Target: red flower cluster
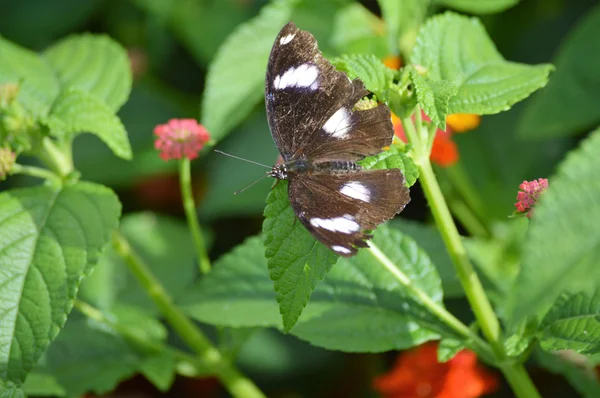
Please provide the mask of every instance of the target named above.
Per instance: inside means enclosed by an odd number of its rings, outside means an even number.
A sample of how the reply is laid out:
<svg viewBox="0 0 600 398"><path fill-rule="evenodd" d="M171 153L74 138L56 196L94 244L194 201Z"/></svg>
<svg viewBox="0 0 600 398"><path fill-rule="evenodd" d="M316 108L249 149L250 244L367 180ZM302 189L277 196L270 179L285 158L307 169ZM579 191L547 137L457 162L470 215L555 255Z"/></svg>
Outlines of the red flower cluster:
<svg viewBox="0 0 600 398"><path fill-rule="evenodd" d="M531 182L525 181L519 185L519 191L517 195L517 201L515 206L517 213L523 214L527 217L530 218L533 213L533 209L540 197L548 188L548 180L544 178L540 178Z"/></svg>
<svg viewBox="0 0 600 398"><path fill-rule="evenodd" d="M159 156L166 161L172 159L179 159L186 157L191 160L196 158L199 152L210 138L210 136L206 128L193 119L172 119L167 122L169 123L156 126L153 133L157 136L155 143L155 148L161 151Z"/></svg>
<svg viewBox="0 0 600 398"><path fill-rule="evenodd" d="M480 119L478 115L462 114L456 114L447 116L447 127L446 131L439 129L436 130L436 135L433 142L432 149L430 157L431 161L443 167L451 166L457 162L459 158L459 154L457 145L452 139L452 134L465 132L475 128L479 125ZM396 136L406 143L407 139L402 125L400 121L396 116L392 114L392 120L394 127ZM429 122L430 118L422 111L422 119Z"/></svg>
<svg viewBox="0 0 600 398"><path fill-rule="evenodd" d="M477 357L473 352L466 350L461 351L452 359L445 363L438 363L437 356L438 343L430 342L401 354L398 359L394 368L388 373L379 377L374 380L374 387L384 398L478 398L497 389L498 381L494 374L484 369L477 364Z"/></svg>

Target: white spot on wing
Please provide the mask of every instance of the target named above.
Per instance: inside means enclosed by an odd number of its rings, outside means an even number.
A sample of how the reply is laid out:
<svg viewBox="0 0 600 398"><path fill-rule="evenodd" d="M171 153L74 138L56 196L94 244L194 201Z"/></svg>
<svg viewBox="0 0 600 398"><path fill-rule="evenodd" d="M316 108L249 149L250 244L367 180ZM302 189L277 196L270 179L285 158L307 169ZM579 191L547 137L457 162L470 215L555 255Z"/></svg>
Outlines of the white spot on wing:
<svg viewBox="0 0 600 398"><path fill-rule="evenodd" d="M288 34L280 39L280 44L283 45L288 44L295 36L295 34Z"/></svg>
<svg viewBox="0 0 600 398"><path fill-rule="evenodd" d="M290 87L309 87L312 91L319 87L318 86L317 78L319 73L318 69L315 65L303 64L297 67L291 67L281 75L277 75L274 80L273 84L276 89L284 89Z"/></svg>
<svg viewBox="0 0 600 398"><path fill-rule="evenodd" d="M344 184L340 190L340 194L341 193L349 197L363 201L369 203L371 199L371 192L369 188L365 185L359 182L354 181Z"/></svg>
<svg viewBox="0 0 600 398"><path fill-rule="evenodd" d="M342 246L334 245L335 246L331 246L331 249L335 251L340 253L347 254L351 253L351 250L347 248Z"/></svg>
<svg viewBox="0 0 600 398"><path fill-rule="evenodd" d="M359 231L360 227L358 223L354 221L354 217L348 214L341 217L336 217L328 219L317 218L313 218L309 221L311 225L318 228L322 228L328 230L332 232L338 232L348 234Z"/></svg>
<svg viewBox="0 0 600 398"><path fill-rule="evenodd" d="M348 137L350 132L351 122L351 115L345 107L342 107L333 114L327 121L323 126L323 130L328 134L335 138L343 139Z"/></svg>

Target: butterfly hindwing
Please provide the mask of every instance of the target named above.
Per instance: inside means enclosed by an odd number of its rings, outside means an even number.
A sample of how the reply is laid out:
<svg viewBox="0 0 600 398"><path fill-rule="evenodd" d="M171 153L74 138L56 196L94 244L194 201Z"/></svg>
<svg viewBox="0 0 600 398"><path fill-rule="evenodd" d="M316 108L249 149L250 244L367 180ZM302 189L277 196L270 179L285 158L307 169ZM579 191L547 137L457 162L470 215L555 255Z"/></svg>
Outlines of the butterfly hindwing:
<svg viewBox="0 0 600 398"><path fill-rule="evenodd" d="M404 184L404 177L399 169L388 169L384 170L373 170L342 174L305 174L290 180L288 188L289 199L296 214L307 229L321 242L337 253L343 256L353 256L359 247L366 247L365 240L370 238L369 232L378 225L401 211L410 200L408 189Z"/></svg>
<svg viewBox="0 0 600 398"><path fill-rule="evenodd" d="M325 160L355 160L380 152L382 147L389 145L393 137L393 132L389 109L382 105L366 110L355 110L354 106L358 101L369 93L360 80L356 79L352 81L342 72L337 71L329 61L325 59L319 50L315 39L310 33L300 30L290 21L281 31L275 41L269 60L267 69L265 98L269 124L273 138L285 162L296 159Z"/></svg>

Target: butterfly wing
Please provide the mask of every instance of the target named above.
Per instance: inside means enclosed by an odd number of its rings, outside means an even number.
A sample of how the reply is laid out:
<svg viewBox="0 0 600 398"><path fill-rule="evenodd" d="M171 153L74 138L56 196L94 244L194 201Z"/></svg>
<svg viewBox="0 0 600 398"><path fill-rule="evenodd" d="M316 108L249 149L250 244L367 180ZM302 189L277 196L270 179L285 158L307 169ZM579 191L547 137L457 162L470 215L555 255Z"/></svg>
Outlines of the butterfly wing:
<svg viewBox="0 0 600 398"><path fill-rule="evenodd" d="M315 38L308 32L299 30L291 21L281 30L274 43L267 66L265 99L269 124L273 138L284 160L288 161L301 158L322 161L342 159L355 160L380 152L383 147L390 145L393 137L393 129L388 106L380 105L368 110L354 110L354 104L369 93L359 79L351 81L346 74L336 70L330 62L325 59L319 50Z"/></svg>
<svg viewBox="0 0 600 398"><path fill-rule="evenodd" d="M404 177L399 169L388 169L384 170L373 170L342 174L304 174L296 176L289 182L288 193L291 204L297 216L313 236L338 254L348 257L354 255L359 247L367 247L365 240L371 238L369 231L374 230L376 226L400 212L410 200L408 188L404 185Z"/></svg>

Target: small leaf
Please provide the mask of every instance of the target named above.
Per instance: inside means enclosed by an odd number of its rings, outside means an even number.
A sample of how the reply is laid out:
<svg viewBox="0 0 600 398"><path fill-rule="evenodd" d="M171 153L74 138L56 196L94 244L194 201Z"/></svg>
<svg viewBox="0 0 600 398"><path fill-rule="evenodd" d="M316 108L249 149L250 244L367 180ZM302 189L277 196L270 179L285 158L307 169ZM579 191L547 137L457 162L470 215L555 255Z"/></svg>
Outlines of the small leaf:
<svg viewBox="0 0 600 398"><path fill-rule="evenodd" d="M52 375L34 370L28 375L26 380L22 387L25 393L29 396L42 397L42 396L57 397L64 397L66 394L64 389L56 380Z"/></svg>
<svg viewBox="0 0 600 398"><path fill-rule="evenodd" d="M94 184L82 182L60 188L46 186L6 191L0 195L0 261L2 268L0 275L0 292L2 313L0 322L3 326L0 335L0 378L20 384L64 324L83 276L91 271L118 222L121 207L117 197L110 189Z"/></svg>
<svg viewBox="0 0 600 398"><path fill-rule="evenodd" d="M535 138L545 138L566 136L578 134L600 123L600 110L597 105L600 101L600 92L597 88L600 83L600 76L597 72L600 68L600 55L596 38L600 36L600 4L594 8L590 9L569 34L559 49L555 61L557 69L547 88L534 96L522 115L518 127L518 132L522 137ZM582 55L585 55L585 61L582 61Z"/></svg>
<svg viewBox="0 0 600 398"><path fill-rule="evenodd" d="M418 102L422 106L425 113L429 116L433 123L441 129L446 131L446 118L448 115L448 108L451 98L457 94L458 88L453 84L447 81L439 81L431 80L421 76L415 71L411 71L410 77L414 87Z"/></svg>
<svg viewBox="0 0 600 398"><path fill-rule="evenodd" d="M483 1L479 0L435 0L433 1L441 6L452 8L466 13L477 14L489 14L501 12L518 4L519 0L487 0Z"/></svg>
<svg viewBox="0 0 600 398"><path fill-rule="evenodd" d="M440 341L438 346L437 355L438 360L441 364L447 362L453 358L462 350L466 348L465 343L461 340L454 339L450 338L445 338Z"/></svg>
<svg viewBox="0 0 600 398"><path fill-rule="evenodd" d="M211 133L212 137L217 141L221 139L247 115L260 101L264 93L264 80L268 57L277 34L283 25L289 21L292 11L297 0L285 0L272 3L262 8L261 13L256 17L238 27L226 40L221 46L209 68L202 104L202 122ZM243 73L239 73L242 66Z"/></svg>
<svg viewBox="0 0 600 398"><path fill-rule="evenodd" d="M47 114L54 100L59 93L60 88L59 83L51 67L40 57L35 53L19 46L5 39L0 37L0 84L5 83L19 83L19 94L18 99L27 110L31 112L34 116L41 117Z"/></svg>
<svg viewBox="0 0 600 398"><path fill-rule="evenodd" d="M265 254L276 294L276 299L280 306L280 312L283 318L284 329L287 333L295 324L307 303L314 289L340 257L314 238L297 219L289 203L287 188L287 181L279 181L276 187L272 189L267 198L267 205L264 212L265 218L263 225L265 248Z"/></svg>
<svg viewBox="0 0 600 398"><path fill-rule="evenodd" d="M596 370L597 363L582 355L569 351L563 351L555 353L551 352L546 352L539 350L536 354L537 361L546 369L556 374L563 375L575 389L580 393L582 398L596 398L600 396L600 384L597 379Z"/></svg>
<svg viewBox="0 0 600 398"><path fill-rule="evenodd" d="M27 398L23 390L13 383L9 381L10 382L5 382L0 379L0 398Z"/></svg>
<svg viewBox="0 0 600 398"><path fill-rule="evenodd" d="M417 167L412 160L399 145L391 145L389 149L382 152L376 155L368 157L360 161L359 164L366 169L384 169L397 168L401 170L406 180L406 186L411 187L416 182L419 173Z"/></svg>
<svg viewBox="0 0 600 398"><path fill-rule="evenodd" d="M108 145L115 155L128 160L133 157L126 130L120 120L108 106L98 98L78 89L70 89L61 93L54 104L46 123L54 136L67 140L71 140L79 133L88 132L97 136Z"/></svg>
<svg viewBox="0 0 600 398"><path fill-rule="evenodd" d="M429 79L435 81L445 81L458 87L457 95L450 99L448 113L492 114L507 110L514 104L522 100L538 89L546 85L552 66L547 64L534 66L505 61L496 49L481 23L478 19L464 17L450 12L428 19L421 29L410 62L425 69Z"/></svg>
<svg viewBox="0 0 600 398"><path fill-rule="evenodd" d="M394 71L383 64L378 58L373 55L355 54L351 55L344 55L331 61L337 69L347 73L351 79L359 78L368 90L376 94L381 101L387 97L385 92L393 81Z"/></svg>
<svg viewBox="0 0 600 398"><path fill-rule="evenodd" d="M597 155L600 151L600 128L594 132L582 143L581 147L571 152L558 168L558 172L550 181L549 187L535 209L524 244L521 267L512 291L509 307L514 323L529 315L537 314L546 309L564 290L579 291L588 288L594 288L600 285L600 270L597 266L600 256L600 231L597 222L600 218L600 159Z"/></svg>
<svg viewBox="0 0 600 398"><path fill-rule="evenodd" d="M165 352L165 353L158 354L150 357L141 363L140 366L141 373L158 389L163 392L168 391L172 385L174 381L176 373L176 361L173 355Z"/></svg>
<svg viewBox="0 0 600 398"><path fill-rule="evenodd" d="M542 348L546 350L571 350L585 354L595 354L600 352L600 290L592 293L563 294L555 303L544 319L538 333L538 337Z"/></svg>
<svg viewBox="0 0 600 398"><path fill-rule="evenodd" d="M87 34L74 35L62 40L45 51L44 56L48 61L55 71L61 84L65 88L74 88L101 100L114 113L125 103L131 90L132 78L129 59L125 50L115 41L106 36Z"/></svg>

